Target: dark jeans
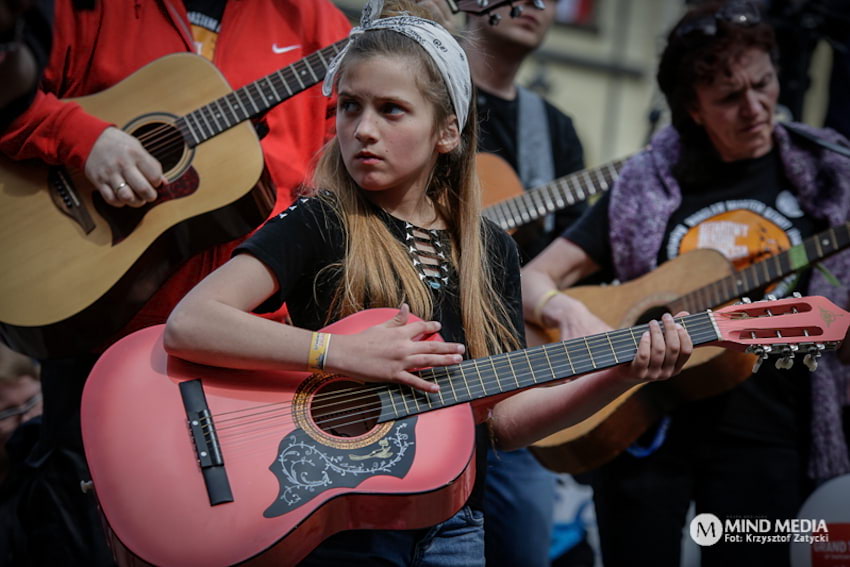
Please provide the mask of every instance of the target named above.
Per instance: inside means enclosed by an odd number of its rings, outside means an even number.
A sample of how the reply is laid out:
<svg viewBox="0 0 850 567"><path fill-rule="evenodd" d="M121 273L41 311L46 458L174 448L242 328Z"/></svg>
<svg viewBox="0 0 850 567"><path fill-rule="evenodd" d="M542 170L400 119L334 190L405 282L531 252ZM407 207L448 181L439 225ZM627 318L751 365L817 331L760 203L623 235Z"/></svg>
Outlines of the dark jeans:
<svg viewBox="0 0 850 567"><path fill-rule="evenodd" d="M357 530L342 532L329 538L304 560L298 567L456 567L484 567L484 521L482 512L473 510L466 506L449 519L431 528L422 530Z"/></svg>

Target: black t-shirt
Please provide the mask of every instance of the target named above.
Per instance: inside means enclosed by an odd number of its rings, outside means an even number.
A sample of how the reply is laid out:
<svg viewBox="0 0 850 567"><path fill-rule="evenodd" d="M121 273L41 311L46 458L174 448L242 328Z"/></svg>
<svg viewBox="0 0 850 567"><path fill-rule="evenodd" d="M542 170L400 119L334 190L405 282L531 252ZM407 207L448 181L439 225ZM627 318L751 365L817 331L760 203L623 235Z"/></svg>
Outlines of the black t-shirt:
<svg viewBox="0 0 850 567"><path fill-rule="evenodd" d="M327 199L333 199L328 194L318 198L301 198L278 216L270 220L255 234L235 250L233 254L250 253L270 268L275 275L279 286L279 291L256 310L260 312L277 310L285 301L294 326L315 330L337 319L330 313L332 297L341 276L339 265L346 252L346 240L341 221ZM506 307L510 320L506 323L516 329L520 345L524 345L524 328L522 320L518 251L509 236L486 219L484 227L493 286ZM445 341L465 343L465 334L461 323L457 273L448 265L443 278L430 278L421 273L423 283L433 295L435 312L430 318L442 322L440 334ZM483 483L489 437L485 425L476 428L478 476L469 504L478 509L483 507ZM380 216L393 235L403 243L408 243L413 226L376 208L375 212ZM446 231L429 231L448 259L451 246ZM390 307L382 304L371 307Z"/></svg>
<svg viewBox="0 0 850 567"><path fill-rule="evenodd" d="M518 162L518 98L507 100L479 89L477 101L480 124L479 151L498 155L507 161L515 171L519 171ZM549 130L554 169L554 174L556 179L584 168L583 151L571 118L544 100ZM550 232L545 232L542 219L515 230L514 237L520 247L523 263L540 252L558 235L581 215L587 206L583 201L555 214L555 228Z"/></svg>
<svg viewBox="0 0 850 567"><path fill-rule="evenodd" d="M763 157L729 163L718 161L710 169L712 176L682 186L682 203L668 221L658 258L659 264L696 248L714 248L723 253L739 269L787 249L823 228L801 210L793 189L784 174L778 151L774 150ZM759 441L799 444L806 429L805 425L809 410L809 389L808 372L799 360L792 370L777 370L771 360L764 363L758 373L727 393L689 404L686 410L676 411L677 420L686 421L709 437L714 431ZM612 269L609 214L610 194L605 194L578 222L564 232L563 236L578 245L599 265ZM792 276L768 288L767 292L782 297L794 291L806 292L809 273L804 271L799 278Z"/></svg>

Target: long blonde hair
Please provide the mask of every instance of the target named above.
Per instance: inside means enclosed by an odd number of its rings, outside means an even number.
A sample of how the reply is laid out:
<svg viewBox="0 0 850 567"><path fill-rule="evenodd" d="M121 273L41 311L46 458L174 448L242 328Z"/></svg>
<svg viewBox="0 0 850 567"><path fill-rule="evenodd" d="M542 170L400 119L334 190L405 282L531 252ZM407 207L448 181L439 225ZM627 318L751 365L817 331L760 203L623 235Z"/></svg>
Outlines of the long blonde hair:
<svg viewBox="0 0 850 567"><path fill-rule="evenodd" d="M446 225L452 246L451 260L458 274L460 297L461 319L465 332L467 351L474 358L518 347L517 334L492 284L493 269L485 252L487 244L481 217L481 191L475 167L475 154L477 146L477 127L475 103L473 96L469 118L461 134L459 145L451 152L439 155L425 190ZM434 306L430 292L421 282L404 246L391 233L345 168L337 139L333 138L325 147L319 159L314 176L314 187L331 190L337 198L330 200L338 211L347 235L347 252L341 266L343 274L332 301L330 316L341 317L369 307L396 307L406 301L417 316L427 319L432 318ZM356 36L337 75L337 82L352 61L374 57L403 58L417 63L422 72L416 74L416 80L425 97L434 107L435 129L449 122L454 114L448 91L433 61L421 47L403 35L387 30L372 30ZM415 12L415 5L407 11Z"/></svg>

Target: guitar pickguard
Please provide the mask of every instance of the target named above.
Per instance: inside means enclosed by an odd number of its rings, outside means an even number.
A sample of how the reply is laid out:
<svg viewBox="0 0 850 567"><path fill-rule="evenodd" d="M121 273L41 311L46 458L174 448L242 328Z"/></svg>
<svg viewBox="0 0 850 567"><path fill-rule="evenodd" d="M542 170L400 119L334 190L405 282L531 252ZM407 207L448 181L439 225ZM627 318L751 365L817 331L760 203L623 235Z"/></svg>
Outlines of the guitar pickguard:
<svg viewBox="0 0 850 567"><path fill-rule="evenodd" d="M417 418L411 417L394 423L389 432L372 444L356 448L339 448L320 444L301 429L296 429L280 442L278 456L269 468L276 476L280 485L280 491L276 500L264 512L264 517L270 518L283 515L311 500L326 490L343 487L353 488L372 476L387 475L402 478L408 473L415 455L414 430Z"/></svg>
<svg viewBox="0 0 850 567"><path fill-rule="evenodd" d="M163 187L157 189L158 195L156 200L141 207L136 208L127 206L123 207L112 207L105 202L99 193L95 192L92 196L95 207L99 214L107 221L112 233L112 246L117 245L133 232L142 220L146 213L154 207L168 201L186 197L196 192L199 185L199 176L194 167L189 167L183 174Z"/></svg>

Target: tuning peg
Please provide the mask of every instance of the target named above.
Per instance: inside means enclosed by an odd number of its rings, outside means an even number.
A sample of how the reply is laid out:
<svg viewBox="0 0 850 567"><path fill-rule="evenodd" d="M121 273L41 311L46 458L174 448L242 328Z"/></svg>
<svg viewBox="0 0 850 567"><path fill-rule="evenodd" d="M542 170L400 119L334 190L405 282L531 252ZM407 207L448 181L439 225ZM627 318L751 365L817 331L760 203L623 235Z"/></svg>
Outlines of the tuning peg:
<svg viewBox="0 0 850 567"><path fill-rule="evenodd" d="M797 345L786 345L781 349L780 358L776 359L775 366L778 369L788 369L792 368L794 363L795 353L798 349Z"/></svg>
<svg viewBox="0 0 850 567"><path fill-rule="evenodd" d="M826 347L821 343L817 343L808 348L808 354L804 357L803 361L806 366L809 370L813 372L817 369L818 365L818 359L821 355L821 351Z"/></svg>
<svg viewBox="0 0 850 567"><path fill-rule="evenodd" d="M490 14L488 22L492 26L498 25L502 18L500 14L498 14L492 13L494 14Z"/></svg>
<svg viewBox="0 0 850 567"><path fill-rule="evenodd" d="M796 291L792 293L792 297L797 298L801 298L802 296L800 292Z"/></svg>
<svg viewBox="0 0 850 567"><path fill-rule="evenodd" d="M533 5L536 9L540 10L544 10L545 6L543 0L533 0Z"/></svg>
<svg viewBox="0 0 850 567"><path fill-rule="evenodd" d="M810 353L805 355L803 361L806 367L812 372L813 372L817 369L818 365L817 359L820 355L820 353L815 354L814 356Z"/></svg>
<svg viewBox="0 0 850 567"><path fill-rule="evenodd" d="M774 301L777 299L775 295L771 294L767 294L765 297L765 300L770 301Z"/></svg>
<svg viewBox="0 0 850 567"><path fill-rule="evenodd" d="M744 304L748 304L752 303L752 300L748 297L742 297L740 303Z"/></svg>
<svg viewBox="0 0 850 567"><path fill-rule="evenodd" d="M772 350L770 346L759 346L752 349L752 353L758 357L753 365L752 372L754 375L759 370L763 362L763 361L767 359L769 354Z"/></svg>
<svg viewBox="0 0 850 567"><path fill-rule="evenodd" d="M519 5L515 5L517 6L512 6L510 11L510 15L512 18L516 18L520 16L521 15L523 10L523 6Z"/></svg>
<svg viewBox="0 0 850 567"><path fill-rule="evenodd" d="M489 5L489 0L477 0L477 3L479 7L483 8L487 8Z"/></svg>

